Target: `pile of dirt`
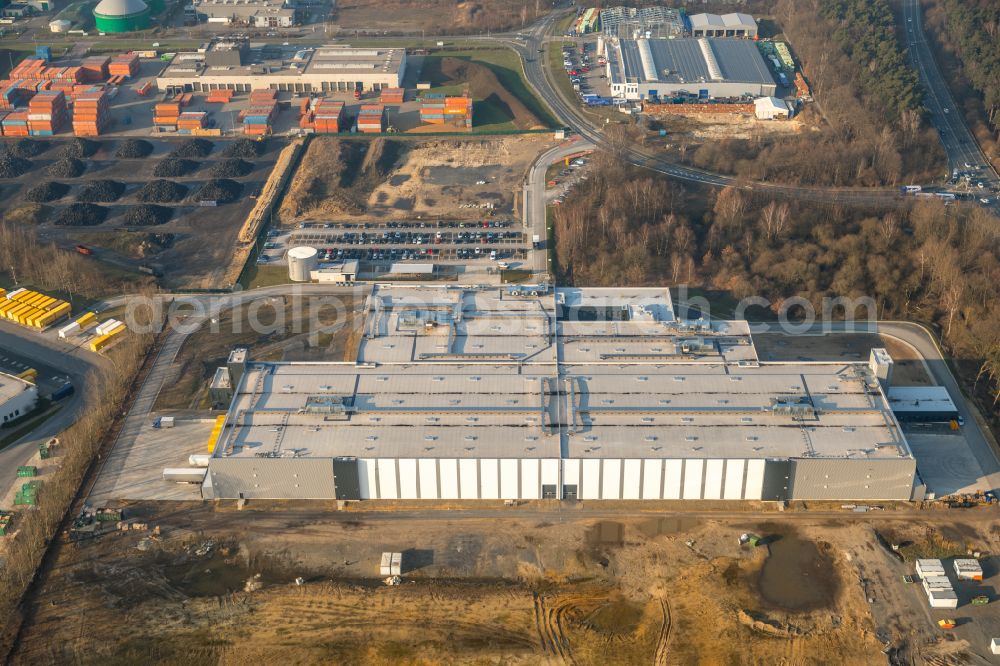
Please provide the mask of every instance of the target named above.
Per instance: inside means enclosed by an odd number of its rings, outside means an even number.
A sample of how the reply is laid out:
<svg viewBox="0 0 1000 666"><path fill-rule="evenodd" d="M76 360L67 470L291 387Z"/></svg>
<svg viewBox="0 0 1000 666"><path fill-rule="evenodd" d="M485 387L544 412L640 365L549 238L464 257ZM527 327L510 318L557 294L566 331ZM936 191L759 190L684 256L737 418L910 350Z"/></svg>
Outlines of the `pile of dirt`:
<svg viewBox="0 0 1000 666"><path fill-rule="evenodd" d="M86 170L86 164L78 159L70 157L65 157L50 165L46 170L47 174L53 177L62 178L74 178L79 176Z"/></svg>
<svg viewBox="0 0 1000 666"><path fill-rule="evenodd" d="M77 200L83 202L97 202L108 203L116 201L122 194L125 190L125 184L117 181L109 180L97 180L89 183L81 190L77 196Z"/></svg>
<svg viewBox="0 0 1000 666"><path fill-rule="evenodd" d="M167 156L160 161L156 166L154 170L153 175L157 177L178 177L186 175L192 172L198 168L199 164L191 160Z"/></svg>
<svg viewBox="0 0 1000 666"><path fill-rule="evenodd" d="M312 141L282 202L280 214L287 221L300 217L325 217L339 215L357 215L365 212L368 195L382 172L388 173L401 150L401 142L376 139L369 145L341 140L335 137L321 136Z"/></svg>
<svg viewBox="0 0 1000 666"><path fill-rule="evenodd" d="M801 635L802 631L797 627L779 622L757 612L739 609L737 613L737 619L741 624L765 635L783 638L789 638Z"/></svg>
<svg viewBox="0 0 1000 666"><path fill-rule="evenodd" d="M90 203L73 203L63 210L53 223L58 226L95 226L101 224L106 219L108 211L107 208Z"/></svg>
<svg viewBox="0 0 1000 666"><path fill-rule="evenodd" d="M49 143L43 140L23 138L3 146L4 151L16 157L27 159L38 156L49 148Z"/></svg>
<svg viewBox="0 0 1000 666"><path fill-rule="evenodd" d="M81 159L90 157L99 150L101 146L100 142L77 137L65 144L61 151L62 157Z"/></svg>
<svg viewBox="0 0 1000 666"><path fill-rule="evenodd" d="M542 129L546 126L515 96L504 87L489 68L481 64L453 57L443 57L440 62L441 74L450 81L467 83L474 99L500 110L520 129Z"/></svg>
<svg viewBox="0 0 1000 666"><path fill-rule="evenodd" d="M71 187L63 183L52 181L48 181L40 184L27 191L25 195L26 200L37 203L43 203L52 201L64 197L69 191Z"/></svg>
<svg viewBox="0 0 1000 666"><path fill-rule="evenodd" d="M227 179L214 179L207 182L198 192L197 197L198 201L216 201L222 203L234 201L238 198L242 190L242 185L235 181Z"/></svg>
<svg viewBox="0 0 1000 666"><path fill-rule="evenodd" d="M242 159L238 158L230 158L217 163L211 168L210 173L213 176L223 178L232 178L245 176L252 172L253 168L253 164Z"/></svg>
<svg viewBox="0 0 1000 666"><path fill-rule="evenodd" d="M124 216L123 221L126 226L154 226L166 223L171 217L173 213L173 208L152 204L140 204L129 209Z"/></svg>
<svg viewBox="0 0 1000 666"><path fill-rule="evenodd" d="M205 158L210 154L214 146L212 142L204 139L191 139L181 144L170 153L170 156L178 158Z"/></svg>
<svg viewBox="0 0 1000 666"><path fill-rule="evenodd" d="M223 151L222 156L229 158L240 158L253 159L262 155L266 149L266 141L255 141L248 139L241 139L232 143Z"/></svg>
<svg viewBox="0 0 1000 666"><path fill-rule="evenodd" d="M135 159L144 158L148 156L153 152L154 148L150 142L139 139L125 139L119 145L115 153L115 157L122 159Z"/></svg>
<svg viewBox="0 0 1000 666"><path fill-rule="evenodd" d="M10 153L4 153L0 155L0 178L17 178L32 169L32 163L26 159L22 158Z"/></svg>
<svg viewBox="0 0 1000 666"><path fill-rule="evenodd" d="M161 179L157 179L149 182L137 193L136 198L143 202L164 203L180 201L188 194L188 187L173 181Z"/></svg>

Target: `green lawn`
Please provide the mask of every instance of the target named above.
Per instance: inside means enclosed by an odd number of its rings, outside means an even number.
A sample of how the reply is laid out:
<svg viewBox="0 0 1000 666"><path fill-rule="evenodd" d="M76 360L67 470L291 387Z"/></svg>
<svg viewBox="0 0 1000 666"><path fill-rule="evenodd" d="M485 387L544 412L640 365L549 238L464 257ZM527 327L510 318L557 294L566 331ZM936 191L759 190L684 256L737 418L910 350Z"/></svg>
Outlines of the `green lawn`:
<svg viewBox="0 0 1000 666"><path fill-rule="evenodd" d="M272 286L290 283L287 266L273 266L257 264L255 261L246 271L241 281L247 290L252 289Z"/></svg>
<svg viewBox="0 0 1000 666"><path fill-rule="evenodd" d="M575 100L577 96L572 84L563 64L563 46L568 45L573 45L572 42L551 42L546 46L547 52L547 62L550 72L551 77L554 81L556 86L569 100Z"/></svg>
<svg viewBox="0 0 1000 666"><path fill-rule="evenodd" d="M445 57L459 58L485 66L492 71L502 86L521 102L546 126L553 127L557 124L551 112L530 87L524 77L519 56L513 50L504 48L457 50L439 49L424 57L424 76L433 85L444 88L457 88L456 92L461 91L461 86L456 86L443 78L440 68L440 60ZM489 130L516 129L505 112L499 109L490 109L488 104L482 111L477 103L477 116L475 129Z"/></svg>

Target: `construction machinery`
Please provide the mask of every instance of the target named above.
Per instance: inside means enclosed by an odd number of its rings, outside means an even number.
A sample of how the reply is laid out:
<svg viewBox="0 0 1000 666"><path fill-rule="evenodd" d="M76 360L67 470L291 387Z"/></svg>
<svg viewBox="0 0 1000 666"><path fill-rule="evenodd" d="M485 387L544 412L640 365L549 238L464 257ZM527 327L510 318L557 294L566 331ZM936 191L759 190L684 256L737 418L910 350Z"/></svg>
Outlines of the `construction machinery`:
<svg viewBox="0 0 1000 666"><path fill-rule="evenodd" d="M957 623L954 619L943 619L938 621L938 626L942 629L947 630L951 630L955 628Z"/></svg>

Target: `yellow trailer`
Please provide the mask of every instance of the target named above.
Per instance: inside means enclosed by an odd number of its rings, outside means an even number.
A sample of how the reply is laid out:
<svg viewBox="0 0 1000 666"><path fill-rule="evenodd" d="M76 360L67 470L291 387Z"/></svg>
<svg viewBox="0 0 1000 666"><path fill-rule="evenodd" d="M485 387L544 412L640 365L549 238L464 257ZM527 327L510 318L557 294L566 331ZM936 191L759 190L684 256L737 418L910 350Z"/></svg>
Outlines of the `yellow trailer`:
<svg viewBox="0 0 1000 666"><path fill-rule="evenodd" d="M39 293L32 290L25 289L25 290L19 293L15 297L15 299L23 303L27 303L31 299L39 295Z"/></svg>
<svg viewBox="0 0 1000 666"><path fill-rule="evenodd" d="M81 316L77 319L75 323L79 325L81 330L83 330L97 322L97 317L95 313L91 312L87 312Z"/></svg>
<svg viewBox="0 0 1000 666"><path fill-rule="evenodd" d="M70 306L69 302L61 302L61 304L43 313L40 317L36 318L35 325L40 328L47 326L61 317L69 314Z"/></svg>
<svg viewBox="0 0 1000 666"><path fill-rule="evenodd" d="M106 334L91 340L89 344L91 351L98 352L106 346L109 342L112 335Z"/></svg>
<svg viewBox="0 0 1000 666"><path fill-rule="evenodd" d="M216 421L207 443L207 449L210 454L214 452L217 443L221 435L226 416L225 415L217 416Z"/></svg>
<svg viewBox="0 0 1000 666"><path fill-rule="evenodd" d="M7 311L16 307L19 305L16 301L10 300L5 300L0 303L0 317L6 318L6 313Z"/></svg>
<svg viewBox="0 0 1000 666"><path fill-rule="evenodd" d="M19 303L16 307L6 312L6 316L9 320L13 321L17 321L17 317L24 312L26 312L31 307L22 303Z"/></svg>
<svg viewBox="0 0 1000 666"><path fill-rule="evenodd" d="M26 305L27 309L17 315L17 322L22 325L27 325L29 319L33 317L42 311L30 305Z"/></svg>
<svg viewBox="0 0 1000 666"><path fill-rule="evenodd" d="M40 301L36 303L35 302L35 306L43 310L47 310L63 302L59 299L52 297L46 296Z"/></svg>

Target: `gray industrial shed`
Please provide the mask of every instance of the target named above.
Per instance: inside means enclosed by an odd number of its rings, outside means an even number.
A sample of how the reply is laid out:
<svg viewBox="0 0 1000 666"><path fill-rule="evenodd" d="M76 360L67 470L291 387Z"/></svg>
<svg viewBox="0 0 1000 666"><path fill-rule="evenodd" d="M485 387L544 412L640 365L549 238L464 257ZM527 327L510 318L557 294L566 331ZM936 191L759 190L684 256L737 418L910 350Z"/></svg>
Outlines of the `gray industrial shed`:
<svg viewBox="0 0 1000 666"><path fill-rule="evenodd" d="M608 79L613 95L631 100L670 97L685 93L707 98L724 98L745 96L760 97L774 95L778 87L754 41L700 38L701 39L662 39L608 40L606 47Z"/></svg>

